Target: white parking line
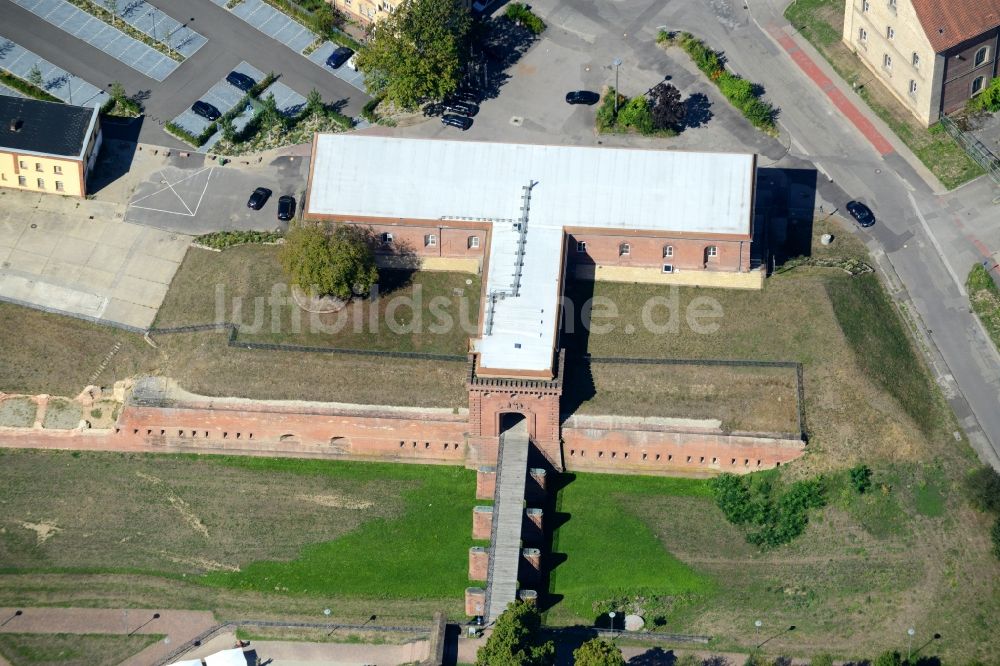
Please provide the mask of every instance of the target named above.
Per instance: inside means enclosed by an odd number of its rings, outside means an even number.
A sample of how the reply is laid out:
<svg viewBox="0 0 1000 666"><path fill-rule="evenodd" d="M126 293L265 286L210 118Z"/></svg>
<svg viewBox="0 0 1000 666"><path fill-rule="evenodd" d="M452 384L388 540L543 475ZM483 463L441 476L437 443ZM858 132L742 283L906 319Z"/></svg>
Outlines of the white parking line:
<svg viewBox="0 0 1000 666"><path fill-rule="evenodd" d="M183 216L194 217L199 209L211 178L214 167L206 167L173 183L166 181L166 186L140 198L129 204L129 208L133 208ZM207 170L209 171L203 190L199 197L194 211L191 210L174 188L173 186L195 177ZM187 213L134 205L156 195L164 192L168 189L172 191L188 212Z"/></svg>

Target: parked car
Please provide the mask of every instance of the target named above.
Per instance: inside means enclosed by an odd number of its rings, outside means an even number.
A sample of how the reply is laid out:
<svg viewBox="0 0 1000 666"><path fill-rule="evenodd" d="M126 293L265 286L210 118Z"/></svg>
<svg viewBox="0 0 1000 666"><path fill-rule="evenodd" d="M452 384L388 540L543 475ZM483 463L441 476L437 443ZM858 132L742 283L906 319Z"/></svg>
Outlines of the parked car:
<svg viewBox="0 0 1000 666"><path fill-rule="evenodd" d="M455 101L464 102L470 104L478 104L481 100L480 94L476 91L466 89L462 89L453 93L447 97L446 101Z"/></svg>
<svg viewBox="0 0 1000 666"><path fill-rule="evenodd" d="M331 68L336 69L340 67L354 55L354 51L352 49L345 47L339 47L326 59L326 64Z"/></svg>
<svg viewBox="0 0 1000 666"><path fill-rule="evenodd" d="M479 109L477 105L461 101L449 101L444 104L444 110L453 114L458 114L471 117L476 115Z"/></svg>
<svg viewBox="0 0 1000 666"><path fill-rule="evenodd" d="M442 124L462 129L464 131L470 128L473 123L472 119L466 116L450 114L445 114L441 120Z"/></svg>
<svg viewBox="0 0 1000 666"><path fill-rule="evenodd" d="M264 205L272 194L271 190L263 187L259 187L254 190L249 199L247 204L248 208L255 210L260 210Z"/></svg>
<svg viewBox="0 0 1000 666"><path fill-rule="evenodd" d="M279 198L278 203L277 217L279 220L286 221L291 220L295 214L295 198L289 195L284 195Z"/></svg>
<svg viewBox="0 0 1000 666"><path fill-rule="evenodd" d="M254 79L247 75L236 71L231 71L226 77L226 81L235 87L245 92L250 91L256 83Z"/></svg>
<svg viewBox="0 0 1000 666"><path fill-rule="evenodd" d="M213 105L204 101L198 100L191 107L192 111L198 115L210 121L214 121L221 117L221 114L217 108Z"/></svg>
<svg viewBox="0 0 1000 666"><path fill-rule="evenodd" d="M846 206L848 211L862 227L870 227L874 225L876 221L874 214L865 204L857 201L850 201Z"/></svg>
<svg viewBox="0 0 1000 666"><path fill-rule="evenodd" d="M600 99L599 94L591 91L581 90L567 93L565 99L568 104L579 104L592 105L597 103Z"/></svg>

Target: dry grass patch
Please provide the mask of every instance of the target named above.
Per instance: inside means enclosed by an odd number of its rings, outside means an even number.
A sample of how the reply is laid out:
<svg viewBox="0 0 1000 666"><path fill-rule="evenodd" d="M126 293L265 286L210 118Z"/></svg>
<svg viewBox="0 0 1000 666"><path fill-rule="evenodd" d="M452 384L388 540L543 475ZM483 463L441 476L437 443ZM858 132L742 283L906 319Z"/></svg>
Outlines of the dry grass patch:
<svg viewBox="0 0 1000 666"><path fill-rule="evenodd" d="M156 634L120 635L88 634L12 634L0 634L0 653L14 666L115 666L165 637Z"/></svg>
<svg viewBox="0 0 1000 666"><path fill-rule="evenodd" d="M82 410L78 403L62 398L50 398L47 404L43 423L43 427L49 429L74 429L78 426L82 416Z"/></svg>
<svg viewBox="0 0 1000 666"><path fill-rule="evenodd" d="M26 396L16 396L0 401L0 426L13 427L31 427L34 423L37 411L37 405L32 399Z"/></svg>

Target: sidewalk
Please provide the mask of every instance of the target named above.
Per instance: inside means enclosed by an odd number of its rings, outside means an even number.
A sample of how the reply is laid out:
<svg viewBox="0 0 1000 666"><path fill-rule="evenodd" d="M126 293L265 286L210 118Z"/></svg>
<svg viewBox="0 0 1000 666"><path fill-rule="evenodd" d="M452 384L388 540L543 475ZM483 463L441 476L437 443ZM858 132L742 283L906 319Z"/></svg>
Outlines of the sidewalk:
<svg viewBox="0 0 1000 666"><path fill-rule="evenodd" d="M208 629L217 624L212 613L205 611L188 611L145 609L44 608L0 608L0 619L12 618L0 628L0 633L31 633L54 634L58 633L126 635L130 633L143 634L164 634L167 638L153 644L124 662L122 666L149 666ZM14 617L16 610L22 610L22 615ZM154 613L160 616L154 619Z"/></svg>
<svg viewBox="0 0 1000 666"><path fill-rule="evenodd" d="M898 155L923 180L934 194L939 195L947 193L946 189L912 151L864 101L851 88L832 67L829 62L783 17L783 8L775 6L773 0L748 0L751 18L763 32L783 50L803 73L822 91L849 122L856 127L883 159Z"/></svg>

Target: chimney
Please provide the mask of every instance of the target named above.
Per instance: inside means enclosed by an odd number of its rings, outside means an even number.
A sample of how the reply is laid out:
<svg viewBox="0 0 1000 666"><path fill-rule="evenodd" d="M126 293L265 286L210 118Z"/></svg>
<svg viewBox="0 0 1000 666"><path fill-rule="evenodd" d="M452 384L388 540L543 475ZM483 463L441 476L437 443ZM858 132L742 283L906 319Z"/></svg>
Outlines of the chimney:
<svg viewBox="0 0 1000 666"><path fill-rule="evenodd" d="M19 132L23 126L23 120L19 118L12 118L10 121L9 128L11 132Z"/></svg>

